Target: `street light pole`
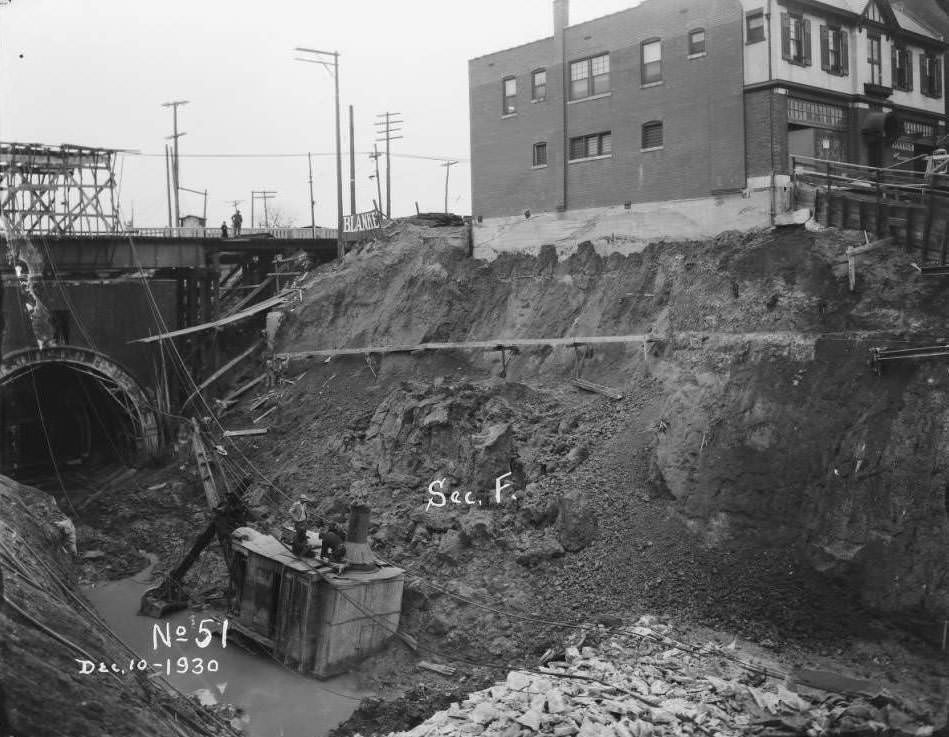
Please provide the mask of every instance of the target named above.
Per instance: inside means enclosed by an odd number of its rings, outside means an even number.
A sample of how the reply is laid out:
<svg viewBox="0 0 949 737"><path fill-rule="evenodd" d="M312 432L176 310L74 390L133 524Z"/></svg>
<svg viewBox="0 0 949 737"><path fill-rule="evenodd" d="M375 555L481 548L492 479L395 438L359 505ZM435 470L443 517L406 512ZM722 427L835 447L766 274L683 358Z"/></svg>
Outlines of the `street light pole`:
<svg viewBox="0 0 949 737"><path fill-rule="evenodd" d="M342 167L341 142L340 85L339 74L339 52L335 51L331 52L300 47L296 47L295 51L320 56L333 58L332 65L324 58L303 58L297 57L297 60L320 64L332 73L334 77L336 158L337 182L337 258L341 260L344 255L344 248L343 231L344 225L343 204Z"/></svg>

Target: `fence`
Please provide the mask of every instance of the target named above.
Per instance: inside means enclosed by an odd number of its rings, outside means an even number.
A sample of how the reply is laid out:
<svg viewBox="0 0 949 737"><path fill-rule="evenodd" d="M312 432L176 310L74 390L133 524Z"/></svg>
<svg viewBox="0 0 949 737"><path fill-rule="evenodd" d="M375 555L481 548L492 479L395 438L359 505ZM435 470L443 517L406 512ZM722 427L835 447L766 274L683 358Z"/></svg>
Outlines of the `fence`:
<svg viewBox="0 0 949 737"><path fill-rule="evenodd" d="M903 169L879 168L806 157L792 157L792 188L796 207L814 207L816 220L826 226L865 230L879 237L892 236L909 251L919 251L919 260L922 265L929 263L946 264L949 246L949 176L942 174L931 175Z"/></svg>

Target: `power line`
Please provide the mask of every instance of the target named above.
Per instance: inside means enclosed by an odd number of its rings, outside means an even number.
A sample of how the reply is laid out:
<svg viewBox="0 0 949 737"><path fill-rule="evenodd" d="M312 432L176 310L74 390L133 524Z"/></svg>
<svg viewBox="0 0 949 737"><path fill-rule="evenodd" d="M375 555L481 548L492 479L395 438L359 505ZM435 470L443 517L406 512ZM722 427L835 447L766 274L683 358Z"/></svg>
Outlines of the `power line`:
<svg viewBox="0 0 949 737"><path fill-rule="evenodd" d="M308 153L276 152L274 153L212 153L180 154L180 158L220 158L224 159L259 158L307 158ZM412 159L442 162L449 161L457 161L463 163L471 163L469 158L453 156L439 156L418 154L396 153L391 153L391 157L395 158ZM147 158L164 158L165 153L129 153L129 155ZM316 157L335 157L335 152L312 152L308 155ZM369 156L373 155L373 151L355 151L355 155L364 155Z"/></svg>

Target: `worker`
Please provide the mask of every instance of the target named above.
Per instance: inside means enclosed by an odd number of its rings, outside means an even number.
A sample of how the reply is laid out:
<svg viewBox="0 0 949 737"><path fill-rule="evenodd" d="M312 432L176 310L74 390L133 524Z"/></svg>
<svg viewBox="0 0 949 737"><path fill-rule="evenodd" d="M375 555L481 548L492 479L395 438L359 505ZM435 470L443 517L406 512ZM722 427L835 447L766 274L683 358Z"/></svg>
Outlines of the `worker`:
<svg viewBox="0 0 949 737"><path fill-rule="evenodd" d="M344 539L344 535L336 523L331 523L326 532L321 535L322 546L321 547L321 557L338 562L343 560L345 552Z"/></svg>
<svg viewBox="0 0 949 737"><path fill-rule="evenodd" d="M240 209L236 209L231 219L232 221L234 237L240 237L242 221L242 216L239 210Z"/></svg>
<svg viewBox="0 0 949 737"><path fill-rule="evenodd" d="M307 520L306 505L310 500L304 495L300 495L290 509L290 513L294 526L295 534L291 549L294 554L300 556L306 555L309 551L307 540Z"/></svg>
<svg viewBox="0 0 949 737"><path fill-rule="evenodd" d="M222 221L221 230L221 238L223 239L227 239L228 237L228 230L227 226L226 221Z"/></svg>

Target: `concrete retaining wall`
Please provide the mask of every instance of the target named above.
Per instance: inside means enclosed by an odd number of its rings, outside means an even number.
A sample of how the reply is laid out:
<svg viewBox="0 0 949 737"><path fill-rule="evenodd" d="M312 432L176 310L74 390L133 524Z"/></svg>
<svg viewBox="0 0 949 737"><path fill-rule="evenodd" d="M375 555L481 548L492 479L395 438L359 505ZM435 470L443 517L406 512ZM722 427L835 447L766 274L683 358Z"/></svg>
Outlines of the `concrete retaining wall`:
<svg viewBox="0 0 949 737"><path fill-rule="evenodd" d="M729 230L746 230L771 225L771 189L758 188L739 193L705 198L634 204L627 210L623 205L556 212L542 212L508 217L486 218L473 224L473 256L490 261L505 252L537 254L544 244L554 244L562 256L571 254L580 242L591 241L598 253L605 254L615 252L625 254L641 252L649 242L668 240L694 240L708 238Z"/></svg>

